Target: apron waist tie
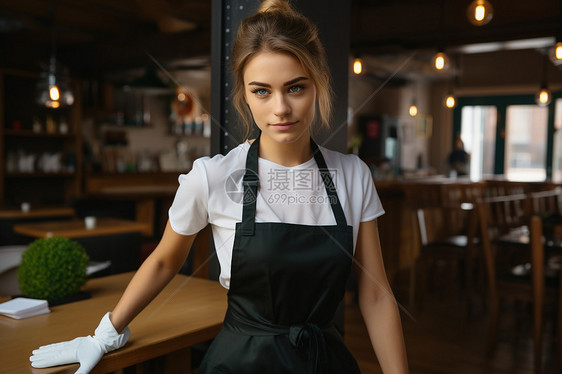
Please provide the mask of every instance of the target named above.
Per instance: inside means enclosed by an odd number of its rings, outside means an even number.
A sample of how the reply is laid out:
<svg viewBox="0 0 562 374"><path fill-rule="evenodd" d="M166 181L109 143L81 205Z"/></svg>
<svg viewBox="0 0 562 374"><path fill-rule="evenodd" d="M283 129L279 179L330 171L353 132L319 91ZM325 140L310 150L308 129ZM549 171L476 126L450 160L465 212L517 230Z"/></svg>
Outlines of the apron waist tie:
<svg viewBox="0 0 562 374"><path fill-rule="evenodd" d="M319 364L324 365L327 363L328 355L327 345L324 336L324 332L328 332L337 333L336 327L332 324L322 328L316 324L309 322L289 326L277 325L266 322L250 321L236 314L229 309L226 314L223 325L224 327L233 332L245 335L258 336L287 335L290 343L295 348L299 350L303 350L307 355L310 373L317 373Z"/></svg>

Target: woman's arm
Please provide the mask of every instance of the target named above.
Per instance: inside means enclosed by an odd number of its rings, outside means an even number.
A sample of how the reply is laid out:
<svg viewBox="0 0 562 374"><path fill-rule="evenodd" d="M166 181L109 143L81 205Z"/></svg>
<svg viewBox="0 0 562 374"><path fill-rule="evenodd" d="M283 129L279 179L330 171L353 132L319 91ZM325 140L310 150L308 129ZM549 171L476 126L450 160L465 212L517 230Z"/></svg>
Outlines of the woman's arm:
<svg viewBox="0 0 562 374"><path fill-rule="evenodd" d="M196 234L188 236L180 235L173 231L169 222L168 222L161 240L156 248L151 254L143 263L134 276L110 316L110 320L117 331L121 332L133 319L140 312L148 305L169 282L176 274L184 263L187 257L192 244L195 238Z"/></svg>
<svg viewBox="0 0 562 374"><path fill-rule="evenodd" d="M387 279L382 258L377 222L373 221L363 222L360 225L355 253L354 267L358 285L359 297L359 306L368 331L369 337L382 369L385 374L393 373L408 374L408 366L402 328L397 304Z"/></svg>

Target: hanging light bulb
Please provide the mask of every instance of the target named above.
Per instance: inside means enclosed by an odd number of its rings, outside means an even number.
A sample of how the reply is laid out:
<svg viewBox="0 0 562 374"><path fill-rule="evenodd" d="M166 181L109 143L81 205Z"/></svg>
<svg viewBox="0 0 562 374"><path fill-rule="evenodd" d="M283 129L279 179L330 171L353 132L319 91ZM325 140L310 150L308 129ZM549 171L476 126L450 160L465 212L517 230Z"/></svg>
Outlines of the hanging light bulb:
<svg viewBox="0 0 562 374"><path fill-rule="evenodd" d="M468 19L473 25L478 26L482 26L488 23L492 20L493 16L493 8L490 2L486 0L475 0L468 6L467 13Z"/></svg>
<svg viewBox="0 0 562 374"><path fill-rule="evenodd" d="M540 92L539 90L535 96L535 98L536 104L542 107L547 106L549 105L552 99L552 95L550 91L547 87L546 85L543 85L540 90Z"/></svg>
<svg viewBox="0 0 562 374"><path fill-rule="evenodd" d="M56 66L54 61L51 62L52 66L50 69L51 70L48 75L48 81L49 99L54 102L59 100L60 98L60 92L58 87L56 83Z"/></svg>
<svg viewBox="0 0 562 374"><path fill-rule="evenodd" d="M552 95L547 85L547 67L548 59L546 51L544 51L545 53L542 58L542 82L540 90L536 93L535 98L536 104L543 107L549 105L552 99Z"/></svg>
<svg viewBox="0 0 562 374"><path fill-rule="evenodd" d="M55 56L51 56L49 65L46 72L42 73L37 85L38 94L37 99L37 104L51 108L58 108L62 106L71 105L74 103L74 97L72 92L68 86L67 78L62 70L57 66Z"/></svg>
<svg viewBox="0 0 562 374"><path fill-rule="evenodd" d="M415 103L413 103L409 108L409 115L413 117L415 117L418 113L418 109Z"/></svg>
<svg viewBox="0 0 562 374"><path fill-rule="evenodd" d="M56 57L56 37L54 23L54 6L49 9L52 21L51 40L51 54L48 65L43 73L41 73L40 78L37 83L37 93L36 100L39 105L51 108L58 108L67 105L71 106L74 102L74 97L69 85L66 72L57 64Z"/></svg>
<svg viewBox="0 0 562 374"><path fill-rule="evenodd" d="M562 42L558 42L555 46L555 56L557 60L562 60Z"/></svg>
<svg viewBox="0 0 562 374"><path fill-rule="evenodd" d="M434 56L432 60L432 64L435 70L442 71L447 69L449 65L449 60L446 55L446 54L441 51L438 51Z"/></svg>
<svg viewBox="0 0 562 374"><path fill-rule="evenodd" d="M363 69L363 63L361 59L362 58L356 57L353 62L353 70L354 74L359 75L362 73Z"/></svg>
<svg viewBox="0 0 562 374"><path fill-rule="evenodd" d="M53 101L57 101L60 99L60 95L58 87L56 85L51 87L50 86L49 93L50 99Z"/></svg>
<svg viewBox="0 0 562 374"><path fill-rule="evenodd" d="M456 104L456 100L455 96L451 93L445 98L445 106L450 109L454 108Z"/></svg>
<svg viewBox="0 0 562 374"><path fill-rule="evenodd" d="M562 42L558 42L550 49L549 54L550 59L554 65L562 65Z"/></svg>

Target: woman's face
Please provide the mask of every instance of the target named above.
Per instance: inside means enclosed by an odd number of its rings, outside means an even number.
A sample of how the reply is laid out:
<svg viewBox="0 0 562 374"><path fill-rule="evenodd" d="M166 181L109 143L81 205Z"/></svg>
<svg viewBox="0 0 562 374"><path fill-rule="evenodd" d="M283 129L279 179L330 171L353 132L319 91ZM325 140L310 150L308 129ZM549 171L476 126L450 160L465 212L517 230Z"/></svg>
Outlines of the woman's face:
<svg viewBox="0 0 562 374"><path fill-rule="evenodd" d="M310 127L315 116L316 88L310 77L297 59L289 54L274 52L260 52L250 59L245 68L244 73L245 99L252 113L255 122L262 132L263 136L280 143L292 143L298 140L303 140L303 135L307 142L310 135Z"/></svg>

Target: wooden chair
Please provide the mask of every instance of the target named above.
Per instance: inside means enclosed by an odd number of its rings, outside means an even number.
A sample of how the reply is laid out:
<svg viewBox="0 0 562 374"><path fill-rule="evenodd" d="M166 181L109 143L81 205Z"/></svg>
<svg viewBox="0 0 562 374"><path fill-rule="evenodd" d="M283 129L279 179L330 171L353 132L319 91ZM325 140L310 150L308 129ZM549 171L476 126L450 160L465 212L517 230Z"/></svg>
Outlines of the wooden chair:
<svg viewBox="0 0 562 374"><path fill-rule="evenodd" d="M560 224L556 225L553 221L560 222L562 214L562 188L558 187L547 190L535 192L527 194L527 208L529 213L540 217L541 231L545 233L545 225L547 226L546 230L550 230L558 236L562 236L562 227ZM559 291L558 300L557 343L558 367L562 369L562 276L558 274L560 278L558 287ZM545 254L546 258L544 272L549 274L558 269L552 269L550 266L549 256ZM544 281L542 287L538 284L537 288L538 292L544 292ZM538 242L533 244L538 246L543 244ZM560 257L560 254L555 254L556 257ZM539 326L542 328L542 322ZM554 226L548 227L550 225Z"/></svg>
<svg viewBox="0 0 562 374"><path fill-rule="evenodd" d="M540 374L542 367L542 339L544 327L543 321L544 317L544 306L545 302L549 302L553 304L557 304L557 330L555 334L557 337L557 345L556 352L557 360L556 364L559 370L562 370L562 275L559 268L557 274L553 274L552 268L548 270L543 235L543 218L539 216L533 215L530 221L530 243L532 258L532 270L534 337L534 358L535 372Z"/></svg>
<svg viewBox="0 0 562 374"><path fill-rule="evenodd" d="M407 191L408 206L411 212L413 232L415 240L412 244L413 252L412 256L414 260L410 267L410 278L409 299L410 305L420 304L427 290L430 273L435 279L435 271L445 269L448 276L449 284L458 284L460 288L469 284L468 278L472 265L471 256L476 229L471 210L472 204L468 209L463 207L463 203L469 203L474 195L479 193L481 186L468 183L456 183L449 183L417 184ZM438 266L440 263L447 266Z"/></svg>
<svg viewBox="0 0 562 374"><path fill-rule="evenodd" d="M483 193L483 196L487 198L494 197L509 196L518 194L522 194L527 193L528 183L524 182L517 182L509 181L501 179L490 179L485 181L485 185Z"/></svg>
<svg viewBox="0 0 562 374"><path fill-rule="evenodd" d="M538 215L543 217L554 214L562 215L562 188L559 187L554 189L544 191L528 193L527 196L527 208L528 214Z"/></svg>
<svg viewBox="0 0 562 374"><path fill-rule="evenodd" d="M544 252L542 236L542 223L540 217L534 216L529 218L525 214L526 203L527 199L525 195L503 196L484 199L476 203L480 227L481 246L488 282L488 303L490 315L490 328L487 346L487 352L491 353L497 340L501 301L507 299L514 299L533 303L534 345L534 352L535 372L539 373L542 366L542 342L543 308L545 297L545 281ZM512 242L499 240L504 235L513 230L519 230L530 233L528 241ZM548 298L554 300L554 296L549 289ZM516 273L513 269L526 269L526 271ZM522 264L530 263L530 269Z"/></svg>
<svg viewBox="0 0 562 374"><path fill-rule="evenodd" d="M411 269L411 276L413 280L419 275L419 285L417 291L415 282L411 291L410 300L413 304L416 298L413 293L417 293L417 305L421 306L422 299L425 297L429 283L435 285L438 275L443 275L447 282L442 282L441 286L445 285L457 284L459 291L467 282L468 271L466 259L468 239L467 235L451 231L448 212L449 208L443 207L425 207L416 210L416 218L420 243L418 256L414 265Z"/></svg>

